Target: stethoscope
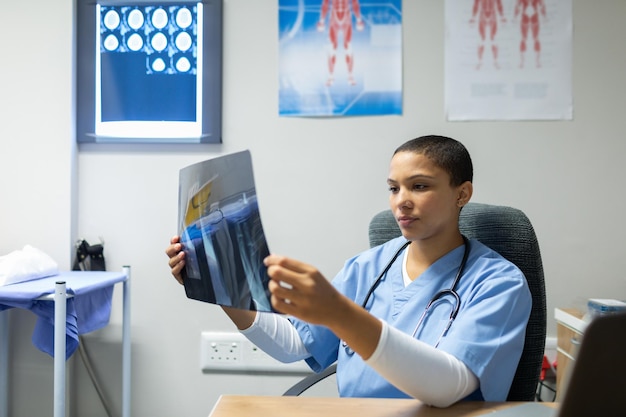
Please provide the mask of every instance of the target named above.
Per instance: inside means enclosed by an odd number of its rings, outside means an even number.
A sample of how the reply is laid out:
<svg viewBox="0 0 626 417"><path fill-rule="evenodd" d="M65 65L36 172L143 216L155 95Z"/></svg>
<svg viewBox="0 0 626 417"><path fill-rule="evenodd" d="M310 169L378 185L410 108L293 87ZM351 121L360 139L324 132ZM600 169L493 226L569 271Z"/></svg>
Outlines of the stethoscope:
<svg viewBox="0 0 626 417"><path fill-rule="evenodd" d="M415 337L426 316L434 303L447 296L451 296L454 301L447 324L434 346L437 347L439 343L451 326L459 311L461 301L456 289L464 270L470 250L469 240L462 234L464 242L464 253L460 264L453 282L450 288L439 291L431 298L421 316L411 336ZM388 271L403 251L407 248L411 241L407 241L400 247L392 257L379 275L369 289L361 306L365 308L371 296ZM348 354L352 355L354 352L346 343L342 341L342 345Z"/></svg>

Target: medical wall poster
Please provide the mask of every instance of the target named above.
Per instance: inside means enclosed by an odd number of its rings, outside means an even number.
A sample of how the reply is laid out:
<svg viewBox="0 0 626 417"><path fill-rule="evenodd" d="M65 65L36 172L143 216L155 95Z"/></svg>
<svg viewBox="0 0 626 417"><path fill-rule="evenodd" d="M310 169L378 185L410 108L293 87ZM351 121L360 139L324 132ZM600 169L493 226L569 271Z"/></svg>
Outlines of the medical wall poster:
<svg viewBox="0 0 626 417"><path fill-rule="evenodd" d="M179 175L179 233L185 254L186 264L183 273L183 282L187 298L247 310L272 311L268 287L269 279L263 259L270 254L261 221L255 186L250 151L242 151L199 162L181 169Z"/></svg>
<svg viewBox="0 0 626 417"><path fill-rule="evenodd" d="M572 0L445 0L445 109L447 119L451 121L486 120L566 120L573 118L572 77Z"/></svg>
<svg viewBox="0 0 626 417"><path fill-rule="evenodd" d="M279 0L279 116L323 116L402 115L402 17L401 0Z"/></svg>

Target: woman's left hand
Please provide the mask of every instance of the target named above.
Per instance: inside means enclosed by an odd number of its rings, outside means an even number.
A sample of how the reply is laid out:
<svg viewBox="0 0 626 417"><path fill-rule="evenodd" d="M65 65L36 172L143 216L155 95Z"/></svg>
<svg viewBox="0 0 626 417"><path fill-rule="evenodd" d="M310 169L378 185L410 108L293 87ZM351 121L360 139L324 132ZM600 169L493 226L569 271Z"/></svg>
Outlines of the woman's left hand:
<svg viewBox="0 0 626 417"><path fill-rule="evenodd" d="M270 255L263 261L268 268L268 274L271 279L268 286L271 293L271 301L274 308L279 312L293 316L307 322L328 327L340 339L344 340L351 348L365 359L369 358L374 351L378 343L382 328L381 322L360 306L342 294L314 267L296 260L276 255Z"/></svg>
<svg viewBox="0 0 626 417"><path fill-rule="evenodd" d="M271 301L274 308L282 313L294 316L310 323L321 324L329 326L337 317L342 301L349 301L334 288L331 284L315 267L290 258L277 255L270 255L263 260L268 269L268 274L271 279L268 286L271 293Z"/></svg>

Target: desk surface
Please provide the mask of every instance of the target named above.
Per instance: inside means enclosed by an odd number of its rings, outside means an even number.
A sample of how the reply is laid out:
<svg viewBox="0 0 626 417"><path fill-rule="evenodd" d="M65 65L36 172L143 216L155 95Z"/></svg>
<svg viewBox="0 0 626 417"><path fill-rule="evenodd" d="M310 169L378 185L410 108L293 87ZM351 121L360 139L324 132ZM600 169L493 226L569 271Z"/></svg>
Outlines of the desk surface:
<svg viewBox="0 0 626 417"><path fill-rule="evenodd" d="M461 402L449 408L441 409L427 406L416 400L404 399L341 398L288 397L276 396L230 396L220 397L211 413L210 417L317 417L463 417L479 416L524 403L517 403ZM552 408L556 407L556 403L540 403Z"/></svg>

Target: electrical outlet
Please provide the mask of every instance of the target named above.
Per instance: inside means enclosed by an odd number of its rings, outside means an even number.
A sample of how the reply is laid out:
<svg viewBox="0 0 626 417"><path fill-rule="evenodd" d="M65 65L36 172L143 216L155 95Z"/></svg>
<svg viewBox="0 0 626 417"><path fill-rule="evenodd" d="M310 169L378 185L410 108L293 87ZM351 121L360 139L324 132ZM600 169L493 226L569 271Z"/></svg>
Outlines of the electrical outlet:
<svg viewBox="0 0 626 417"><path fill-rule="evenodd" d="M241 342L236 340L227 333L212 333L210 337L205 337L205 333L203 333L201 343L201 365L203 370L206 368L219 370L240 369L242 349Z"/></svg>
<svg viewBox="0 0 626 417"><path fill-rule="evenodd" d="M249 372L288 373L306 374L313 372L304 361L291 363L283 363L271 357L238 332L201 332L200 367L203 372Z"/></svg>

